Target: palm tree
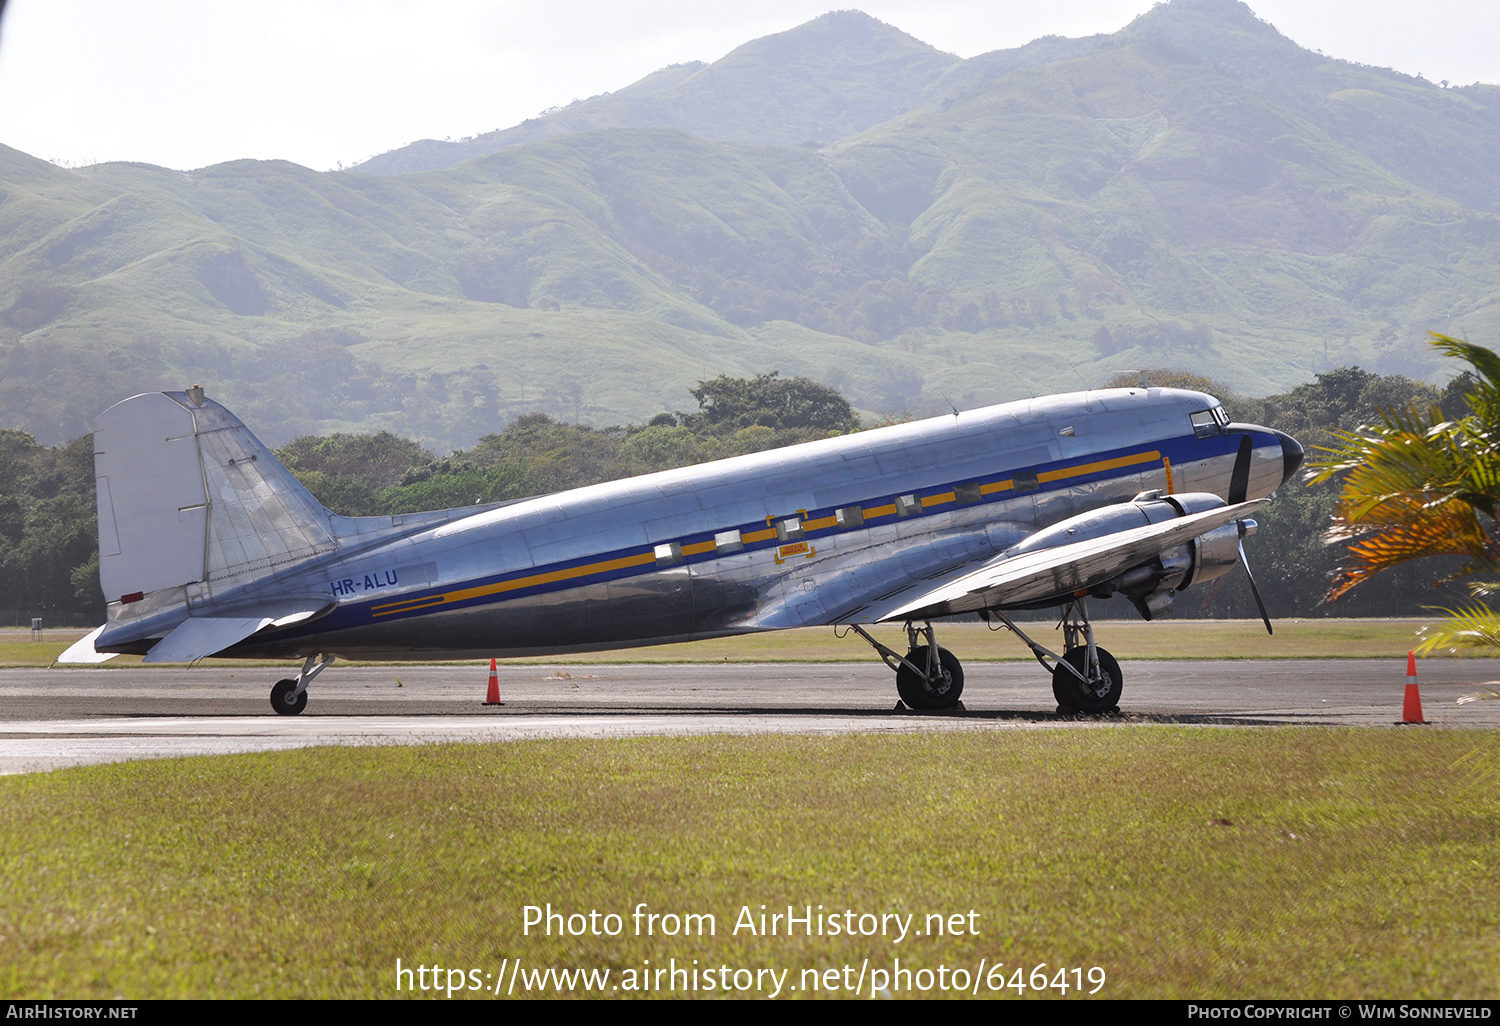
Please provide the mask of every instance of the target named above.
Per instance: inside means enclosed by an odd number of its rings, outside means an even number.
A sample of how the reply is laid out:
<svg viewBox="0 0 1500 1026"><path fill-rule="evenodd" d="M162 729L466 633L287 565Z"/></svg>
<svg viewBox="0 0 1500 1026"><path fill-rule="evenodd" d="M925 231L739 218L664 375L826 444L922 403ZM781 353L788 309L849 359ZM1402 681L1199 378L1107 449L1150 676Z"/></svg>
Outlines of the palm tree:
<svg viewBox="0 0 1500 1026"><path fill-rule="evenodd" d="M1419 652L1464 648L1500 649L1500 618L1483 599L1500 590L1500 404L1500 355L1480 346L1435 333L1432 344L1446 355L1467 361L1474 369L1465 401L1469 413L1455 420L1447 419L1440 408L1382 411L1382 423L1336 434L1340 445L1325 450L1325 457L1311 463L1310 481L1341 478L1342 490L1327 537L1330 542L1345 542L1350 557L1334 576L1327 598L1331 601L1387 569L1412 560L1436 556L1460 557L1462 564L1447 580L1467 578L1474 601L1462 609L1448 610L1445 622L1424 630ZM1493 689L1484 697L1500 697Z"/></svg>

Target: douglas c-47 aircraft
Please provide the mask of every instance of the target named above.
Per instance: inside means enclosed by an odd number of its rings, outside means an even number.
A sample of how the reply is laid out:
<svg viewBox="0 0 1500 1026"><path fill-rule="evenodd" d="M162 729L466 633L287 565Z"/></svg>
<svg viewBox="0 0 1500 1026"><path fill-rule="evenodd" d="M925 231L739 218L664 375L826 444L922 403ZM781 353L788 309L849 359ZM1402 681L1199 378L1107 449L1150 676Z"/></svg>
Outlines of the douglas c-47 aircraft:
<svg viewBox="0 0 1500 1026"><path fill-rule="evenodd" d="M1221 577L1244 559L1242 539L1257 527L1249 516L1300 467L1304 450L1290 436L1261 426L1230 423L1217 399L1195 391L1145 387L1084 392L1016 402L512 502L400 516L347 518L324 509L235 416L194 388L138 395L107 409L94 423L101 584L108 599L107 622L64 654L62 662L100 662L119 653L141 653L148 663L194 661L208 656L305 658L301 671L271 688L271 704L279 714L302 712L309 682L335 658L476 658L578 652L818 625L846 625L866 639L895 672L899 697L914 710L952 709L964 687L960 661L936 643L932 619L970 613L1014 631L1048 671L1060 709L1095 714L1116 709L1123 688L1118 663L1095 642L1086 599L1124 593L1148 621L1170 612L1175 592ZM1066 646L1059 656L1025 636L1009 611L1059 606ZM905 623L910 646L903 654L876 642L865 625Z"/></svg>

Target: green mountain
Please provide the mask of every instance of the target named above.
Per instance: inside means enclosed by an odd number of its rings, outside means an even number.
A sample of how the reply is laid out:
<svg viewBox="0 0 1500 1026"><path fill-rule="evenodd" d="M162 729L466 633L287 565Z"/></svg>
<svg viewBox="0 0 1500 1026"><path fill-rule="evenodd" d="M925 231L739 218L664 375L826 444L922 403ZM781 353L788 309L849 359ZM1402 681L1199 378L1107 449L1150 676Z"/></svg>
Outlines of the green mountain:
<svg viewBox="0 0 1500 1026"><path fill-rule="evenodd" d="M1452 88L1303 51L1234 0L1172 0L1111 35L1035 43L962 61L856 12L842 12L741 47L715 64L670 67L630 87L461 144L423 143L378 157L355 171L321 174L284 162L239 161L185 173L126 163L65 170L0 146L0 423L54 442L79 434L97 411L133 391L201 381L274 445L306 432L388 429L442 448L466 445L530 410L603 425L690 407L689 386L722 373L803 375L839 388L868 413L924 412L1095 385L1147 365L1188 367L1252 395L1285 390L1328 368L1351 364L1421 377L1437 372L1420 342L1430 328L1484 340L1500 334L1500 88Z"/></svg>
<svg viewBox="0 0 1500 1026"><path fill-rule="evenodd" d="M961 61L858 11L829 13L796 29L749 42L711 65L699 62L667 67L624 89L575 103L512 127L457 142L425 140L370 159L352 170L381 174L399 174L444 168L516 145L594 129L624 127L664 127L718 141L787 146L840 140L906 113Z"/></svg>

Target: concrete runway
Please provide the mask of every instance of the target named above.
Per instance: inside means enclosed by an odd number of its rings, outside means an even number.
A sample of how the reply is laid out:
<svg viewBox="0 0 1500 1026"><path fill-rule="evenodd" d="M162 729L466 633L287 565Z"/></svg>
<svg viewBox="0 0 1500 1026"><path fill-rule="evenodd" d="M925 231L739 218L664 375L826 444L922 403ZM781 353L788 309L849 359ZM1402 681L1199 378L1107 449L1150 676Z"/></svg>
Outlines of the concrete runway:
<svg viewBox="0 0 1500 1026"><path fill-rule="evenodd" d="M1048 678L1035 663L968 663L963 711L944 714L897 713L893 675L878 663L502 666L499 675L503 707L484 707L487 666L333 667L312 682L307 710L299 717L277 717L268 706L269 686L287 671L257 668L0 670L0 773L28 772L84 764L181 755L263 751L319 745L720 733L819 733L1091 727L1120 722L1237 726L1308 725L1389 727L1401 717L1405 660L1134 661L1126 663L1122 716L1098 719L1058 717ZM1500 728L1500 700L1455 706L1454 699L1489 679L1494 667L1486 660L1429 660L1419 664L1424 714L1439 727Z"/></svg>

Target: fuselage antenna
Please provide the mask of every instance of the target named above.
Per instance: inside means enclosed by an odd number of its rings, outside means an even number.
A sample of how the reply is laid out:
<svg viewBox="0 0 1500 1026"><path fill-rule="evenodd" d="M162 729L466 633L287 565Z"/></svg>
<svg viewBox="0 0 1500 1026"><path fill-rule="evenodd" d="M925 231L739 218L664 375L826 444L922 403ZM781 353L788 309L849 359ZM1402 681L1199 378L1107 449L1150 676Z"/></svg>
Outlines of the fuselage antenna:
<svg viewBox="0 0 1500 1026"><path fill-rule="evenodd" d="M1070 368L1074 370L1075 375L1079 377L1081 383L1084 387L1084 391L1089 391L1091 387L1073 362L1070 359L1066 361L1069 363Z"/></svg>
<svg viewBox="0 0 1500 1026"><path fill-rule="evenodd" d="M1032 398L1036 398L1036 391L1018 375L1013 368L1008 367L1006 368L1028 394Z"/></svg>

